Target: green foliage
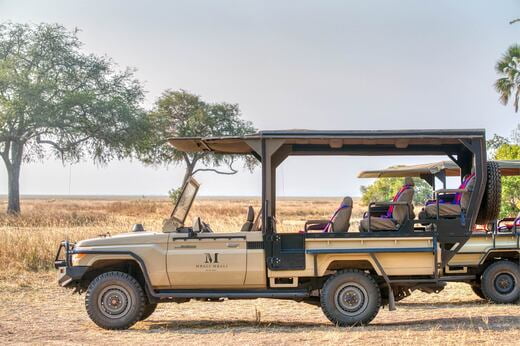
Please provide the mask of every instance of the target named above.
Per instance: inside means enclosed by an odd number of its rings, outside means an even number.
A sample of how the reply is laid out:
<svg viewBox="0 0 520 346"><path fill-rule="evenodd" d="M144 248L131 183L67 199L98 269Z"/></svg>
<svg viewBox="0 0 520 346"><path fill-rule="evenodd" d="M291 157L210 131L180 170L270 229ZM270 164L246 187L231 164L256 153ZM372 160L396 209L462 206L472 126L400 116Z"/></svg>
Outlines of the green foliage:
<svg viewBox="0 0 520 346"><path fill-rule="evenodd" d="M78 31L68 31L62 26L55 24L29 25L6 23L0 25L0 155L3 159L9 175L9 208L20 209L17 202L19 173L21 162L42 159L50 152L65 161L76 161L88 156L100 164L114 158L121 158L131 154L135 141L146 128L146 116L139 106L144 97L141 85L134 77L132 69L118 71L114 62L107 58L85 53L81 50L82 45L77 36Z"/></svg>
<svg viewBox="0 0 520 346"><path fill-rule="evenodd" d="M372 202L383 201L390 201L401 188L404 183L404 178L378 178L374 183L368 186L361 186L362 197L361 201L365 206ZM414 178L415 188L414 199L414 203L418 205L424 204L427 200L431 198L432 192L432 187L422 179L418 178Z"/></svg>
<svg viewBox="0 0 520 346"><path fill-rule="evenodd" d="M520 210L520 177L516 176L507 176L502 178L502 196L500 217L515 216ZM516 160L520 159L520 145L510 144L502 144L495 152L494 158L498 160Z"/></svg>
<svg viewBox="0 0 520 346"><path fill-rule="evenodd" d="M515 44L510 46L506 52L497 63L495 67L497 73L500 77L495 81L495 89L500 95L500 101L506 106L512 97L513 99L513 105L516 113L518 112L520 96L520 45Z"/></svg>
<svg viewBox="0 0 520 346"><path fill-rule="evenodd" d="M168 191L168 196L173 205L175 205L180 197L182 192L182 188L180 187L178 188L172 188L172 189Z"/></svg>
<svg viewBox="0 0 520 346"><path fill-rule="evenodd" d="M198 96L183 90L175 91L168 90L163 93L156 102L153 110L149 112L148 116L151 127L151 133L140 142L139 157L143 162L153 165L186 164L186 170L183 183L191 176L202 171L214 172L220 174L234 174L238 171L232 166L236 160L242 159L247 168L252 169L257 161L249 155L220 155L209 152L195 153L187 153L178 151L168 144L166 139L173 136L180 137L203 137L240 136L256 132L250 121L242 120L238 104L220 103L206 103ZM199 163L205 168L195 168ZM222 166L225 170L220 170Z"/></svg>

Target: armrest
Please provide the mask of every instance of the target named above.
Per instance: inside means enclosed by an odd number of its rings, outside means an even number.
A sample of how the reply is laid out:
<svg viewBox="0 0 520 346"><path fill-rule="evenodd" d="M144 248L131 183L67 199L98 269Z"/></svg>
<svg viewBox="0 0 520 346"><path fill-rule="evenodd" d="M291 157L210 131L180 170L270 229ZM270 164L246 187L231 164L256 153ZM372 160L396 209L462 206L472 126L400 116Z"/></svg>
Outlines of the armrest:
<svg viewBox="0 0 520 346"><path fill-rule="evenodd" d="M325 224L325 225L329 223L329 220L309 220L305 222L304 229L306 233L309 229L308 225L309 226L314 225L318 225Z"/></svg>
<svg viewBox="0 0 520 346"><path fill-rule="evenodd" d="M372 202L369 204L369 208L373 207L384 206L401 205L407 205L410 203L406 202Z"/></svg>

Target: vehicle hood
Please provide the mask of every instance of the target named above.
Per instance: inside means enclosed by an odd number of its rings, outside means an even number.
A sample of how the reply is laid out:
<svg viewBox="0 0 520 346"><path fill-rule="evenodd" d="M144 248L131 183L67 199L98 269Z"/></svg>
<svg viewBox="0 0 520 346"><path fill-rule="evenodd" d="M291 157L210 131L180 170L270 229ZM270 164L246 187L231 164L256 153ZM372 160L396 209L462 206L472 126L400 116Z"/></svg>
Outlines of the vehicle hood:
<svg viewBox="0 0 520 346"><path fill-rule="evenodd" d="M165 242L167 241L168 235L163 233L153 232L131 232L129 233L123 233L111 236L93 238L84 240L77 242L76 247L91 247L104 246L121 245L144 244L153 244Z"/></svg>

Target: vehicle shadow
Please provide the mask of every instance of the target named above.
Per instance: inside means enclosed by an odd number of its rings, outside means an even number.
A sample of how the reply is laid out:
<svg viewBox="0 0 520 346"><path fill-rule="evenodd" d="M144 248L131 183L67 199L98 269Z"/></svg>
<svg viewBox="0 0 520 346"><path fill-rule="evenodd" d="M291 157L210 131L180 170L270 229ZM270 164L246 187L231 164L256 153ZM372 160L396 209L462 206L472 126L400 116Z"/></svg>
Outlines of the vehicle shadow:
<svg viewBox="0 0 520 346"><path fill-rule="evenodd" d="M252 320L199 320L195 321L179 320L152 320L144 322L149 331L156 331L159 329L187 334L216 333L226 333L231 331L234 333L242 333L260 329L270 333L296 333L307 332L311 329L326 330L330 331L342 329L327 322L317 322L295 321L288 322L280 321L271 321L259 322ZM508 330L519 325L520 321L520 316L495 315L484 317L452 317L419 319L387 322L380 322L374 321L369 326L361 327L363 331L389 331L396 330L427 331L433 328L445 331L465 329L466 330ZM350 327L349 330L355 331L358 327Z"/></svg>
<svg viewBox="0 0 520 346"><path fill-rule="evenodd" d="M462 301L452 302L448 301L442 302L443 301L438 301L434 303L412 302L408 302L405 300L397 303L397 307L416 308L427 308L436 309L442 307L459 307L479 305L486 305L491 304L485 300L481 299L477 299L470 301Z"/></svg>

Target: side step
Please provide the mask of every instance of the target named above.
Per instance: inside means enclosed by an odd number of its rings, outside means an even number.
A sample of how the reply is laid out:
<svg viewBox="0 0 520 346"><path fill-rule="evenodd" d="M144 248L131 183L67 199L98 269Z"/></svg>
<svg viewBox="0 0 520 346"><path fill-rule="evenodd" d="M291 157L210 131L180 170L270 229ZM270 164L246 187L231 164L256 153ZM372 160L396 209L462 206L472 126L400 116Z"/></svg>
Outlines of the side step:
<svg viewBox="0 0 520 346"><path fill-rule="evenodd" d="M305 298L310 296L310 292L306 290L267 289L269 290L258 290L236 291L228 291L214 290L210 291L196 290L161 290L153 292L153 296L160 299L177 298L209 298L216 299L220 298L241 299L269 298L288 299Z"/></svg>

